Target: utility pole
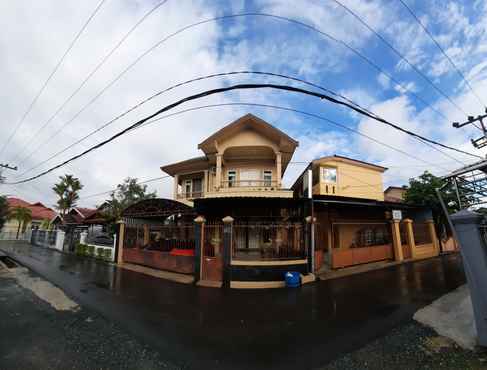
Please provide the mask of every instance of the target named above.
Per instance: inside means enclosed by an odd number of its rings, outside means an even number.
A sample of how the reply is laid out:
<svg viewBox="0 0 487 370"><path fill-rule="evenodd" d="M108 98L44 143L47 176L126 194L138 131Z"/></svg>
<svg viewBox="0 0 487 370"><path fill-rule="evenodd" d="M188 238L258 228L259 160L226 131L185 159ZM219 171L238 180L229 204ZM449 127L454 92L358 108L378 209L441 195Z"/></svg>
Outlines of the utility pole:
<svg viewBox="0 0 487 370"><path fill-rule="evenodd" d="M9 164L4 164L0 163L0 168L4 168L12 170L17 171L18 167L17 169L17 166L13 167L9 166Z"/></svg>
<svg viewBox="0 0 487 370"><path fill-rule="evenodd" d="M457 122L453 122L453 127L458 128L471 124L478 128L482 131L483 135L480 138L471 140L473 146L478 149L487 146L487 131L483 121L487 116L487 107L485 111L486 114L480 115L476 117L476 118L472 116L468 116L468 118L466 122L462 123ZM475 122L479 122L481 127L478 127L475 123Z"/></svg>

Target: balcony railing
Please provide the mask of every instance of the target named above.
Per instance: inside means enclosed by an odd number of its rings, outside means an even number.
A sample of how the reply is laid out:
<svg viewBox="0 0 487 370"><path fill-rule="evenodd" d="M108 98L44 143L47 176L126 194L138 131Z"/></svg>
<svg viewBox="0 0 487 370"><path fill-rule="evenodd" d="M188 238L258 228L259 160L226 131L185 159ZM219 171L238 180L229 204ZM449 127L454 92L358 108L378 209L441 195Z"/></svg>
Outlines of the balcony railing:
<svg viewBox="0 0 487 370"><path fill-rule="evenodd" d="M190 199L201 198L204 196L204 192L202 191L198 191L200 192L188 192L178 193L177 195L177 199Z"/></svg>
<svg viewBox="0 0 487 370"><path fill-rule="evenodd" d="M226 180L221 182L221 187L226 188L273 188L278 189L278 181L257 179L258 180Z"/></svg>

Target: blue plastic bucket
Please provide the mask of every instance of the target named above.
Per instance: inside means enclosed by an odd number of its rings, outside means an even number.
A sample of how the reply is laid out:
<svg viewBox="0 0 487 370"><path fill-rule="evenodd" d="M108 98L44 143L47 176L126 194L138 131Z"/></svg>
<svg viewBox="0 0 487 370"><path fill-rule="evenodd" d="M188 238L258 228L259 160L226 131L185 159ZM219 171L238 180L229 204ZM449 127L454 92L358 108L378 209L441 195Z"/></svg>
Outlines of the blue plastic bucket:
<svg viewBox="0 0 487 370"><path fill-rule="evenodd" d="M301 283L301 280L300 273L295 271L288 271L290 272L286 272L285 277L286 286L289 287L299 287Z"/></svg>

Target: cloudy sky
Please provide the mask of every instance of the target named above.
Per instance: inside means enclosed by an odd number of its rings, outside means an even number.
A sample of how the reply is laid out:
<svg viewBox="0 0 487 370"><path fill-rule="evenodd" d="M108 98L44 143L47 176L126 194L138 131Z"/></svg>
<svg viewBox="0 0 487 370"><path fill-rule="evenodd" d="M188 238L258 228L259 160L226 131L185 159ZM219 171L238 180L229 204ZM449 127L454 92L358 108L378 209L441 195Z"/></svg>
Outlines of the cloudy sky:
<svg viewBox="0 0 487 370"><path fill-rule="evenodd" d="M1 100L0 149L21 121L20 127L0 155L0 162L18 166L20 170L2 172L9 182L34 175L94 145L161 107L190 94L239 82L261 82L290 83L282 79L259 76L220 77L192 83L159 96L72 148L42 164L46 159L156 92L183 81L208 74L241 70L254 70L285 74L301 78L340 93L387 119L404 127L453 146L483 155L471 146L469 139L479 137L476 128L453 129L450 122L466 120L465 113L478 116L484 108L459 75L399 1L341 0L407 58L435 87L428 82L347 11L332 0L175 1L145 0L105 0L27 115L21 118L74 38L101 1L35 1L0 1L0 46ZM348 110L314 98L267 90L228 93L209 97L180 106L174 112L198 106L222 103L258 103L293 108L339 122L402 151L396 151L318 118L276 109L234 105L206 108L174 115L137 130L70 164L39 179L23 185L0 185L0 192L52 205L56 202L51 188L61 174L69 173L79 177L83 184L80 206L101 204L107 195L91 196L112 189L128 175L144 180L162 176L159 166L199 155L196 145L213 132L247 112L255 113L301 142L293 161L304 162L320 156L338 154L373 162L388 167L384 185L401 185L426 170L439 175L476 159L454 152L442 153L407 136ZM487 1L404 0L420 18L468 80L480 97L487 101ZM217 17L244 13L266 13L298 20L334 37L335 41L311 29L283 20L255 15L209 21L172 35L188 25ZM171 178L149 184L162 197L171 196ZM296 163L290 165L285 175L285 184L290 186L305 165ZM381 73L340 42L348 44L386 73ZM121 44L122 38L138 24Z"/></svg>

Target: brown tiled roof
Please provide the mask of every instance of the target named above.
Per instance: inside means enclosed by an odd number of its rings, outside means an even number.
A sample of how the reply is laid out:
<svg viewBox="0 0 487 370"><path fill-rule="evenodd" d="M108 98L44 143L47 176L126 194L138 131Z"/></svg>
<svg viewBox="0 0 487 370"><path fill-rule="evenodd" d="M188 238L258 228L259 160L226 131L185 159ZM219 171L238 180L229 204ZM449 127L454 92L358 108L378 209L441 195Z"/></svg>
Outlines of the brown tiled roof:
<svg viewBox="0 0 487 370"><path fill-rule="evenodd" d="M40 220L47 219L52 220L56 216L56 212L50 208L46 207L40 202L33 203L29 203L19 198L12 197L7 199L9 208L22 207L30 209L32 213L32 220Z"/></svg>

